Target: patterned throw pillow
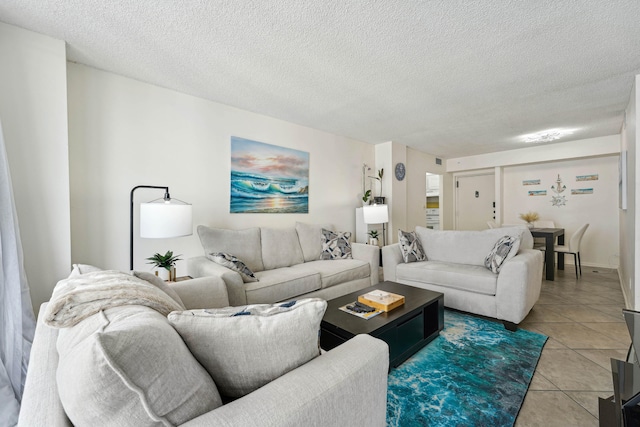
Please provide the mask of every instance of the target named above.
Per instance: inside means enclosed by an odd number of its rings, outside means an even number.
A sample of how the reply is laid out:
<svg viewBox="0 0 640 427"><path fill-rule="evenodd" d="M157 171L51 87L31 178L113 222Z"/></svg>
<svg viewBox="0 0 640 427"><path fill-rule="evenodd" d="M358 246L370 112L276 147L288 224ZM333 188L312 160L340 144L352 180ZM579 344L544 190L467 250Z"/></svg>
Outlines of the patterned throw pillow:
<svg viewBox="0 0 640 427"><path fill-rule="evenodd" d="M253 272L239 259L233 255L221 252L207 254L207 258L214 262L219 264L239 273L245 283L250 282L257 282L258 280L255 276Z"/></svg>
<svg viewBox="0 0 640 427"><path fill-rule="evenodd" d="M351 232L336 232L322 228L322 252L320 258L324 260L339 259L345 259L352 258L352 252L350 242Z"/></svg>
<svg viewBox="0 0 640 427"><path fill-rule="evenodd" d="M398 229L398 237L403 258L404 262L407 263L413 262L422 261L426 260L426 255L420 242L415 232L406 232Z"/></svg>
<svg viewBox="0 0 640 427"><path fill-rule="evenodd" d="M484 265L494 273L499 273L500 269L504 262L516 255L520 245L520 237L510 236L502 236L496 243L485 259Z"/></svg>
<svg viewBox="0 0 640 427"><path fill-rule="evenodd" d="M169 321L182 337L194 356L209 373L223 396L230 397L241 397L259 388L273 380L319 356L318 336L321 322L327 306L326 301L316 298L309 298L285 303L248 305L240 307L173 312L168 316Z"/></svg>

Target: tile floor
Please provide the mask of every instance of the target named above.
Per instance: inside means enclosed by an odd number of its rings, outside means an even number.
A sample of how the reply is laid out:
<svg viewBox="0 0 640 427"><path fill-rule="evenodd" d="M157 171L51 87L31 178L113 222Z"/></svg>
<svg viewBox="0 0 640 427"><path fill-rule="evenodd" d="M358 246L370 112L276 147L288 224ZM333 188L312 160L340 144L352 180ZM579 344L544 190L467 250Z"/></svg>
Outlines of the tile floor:
<svg viewBox="0 0 640 427"><path fill-rule="evenodd" d="M583 275L576 281L573 265L567 265L565 270L557 272L555 282L543 281L540 299L520 326L525 329L543 333L549 337L544 348L530 387L516 422L515 427L542 426L579 426L583 427L598 426L598 397L612 396L612 383L609 358L625 359L630 343L630 338L620 310L625 306L617 271L583 266Z"/></svg>

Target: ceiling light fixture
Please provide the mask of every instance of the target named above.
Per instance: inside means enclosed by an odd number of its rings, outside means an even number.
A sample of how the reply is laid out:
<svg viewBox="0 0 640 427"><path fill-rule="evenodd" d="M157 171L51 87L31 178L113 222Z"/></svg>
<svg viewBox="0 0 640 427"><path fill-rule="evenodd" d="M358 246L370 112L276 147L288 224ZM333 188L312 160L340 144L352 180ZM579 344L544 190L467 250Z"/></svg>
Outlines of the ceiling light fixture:
<svg viewBox="0 0 640 427"><path fill-rule="evenodd" d="M536 143L549 142L557 140L563 137L574 133L576 129L562 129L558 128L556 129L551 129L538 132L521 136L521 140L526 143Z"/></svg>

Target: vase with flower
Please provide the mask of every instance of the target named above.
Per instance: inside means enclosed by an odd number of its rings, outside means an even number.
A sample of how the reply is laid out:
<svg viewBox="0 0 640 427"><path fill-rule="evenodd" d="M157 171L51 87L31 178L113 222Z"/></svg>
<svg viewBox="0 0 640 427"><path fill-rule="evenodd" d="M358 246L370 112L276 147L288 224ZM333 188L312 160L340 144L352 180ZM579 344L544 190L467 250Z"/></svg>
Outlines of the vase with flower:
<svg viewBox="0 0 640 427"><path fill-rule="evenodd" d="M540 219L538 213L529 211L531 212L529 212L520 214L519 217L526 222L527 222L527 227L529 228L533 228L534 226L534 222Z"/></svg>

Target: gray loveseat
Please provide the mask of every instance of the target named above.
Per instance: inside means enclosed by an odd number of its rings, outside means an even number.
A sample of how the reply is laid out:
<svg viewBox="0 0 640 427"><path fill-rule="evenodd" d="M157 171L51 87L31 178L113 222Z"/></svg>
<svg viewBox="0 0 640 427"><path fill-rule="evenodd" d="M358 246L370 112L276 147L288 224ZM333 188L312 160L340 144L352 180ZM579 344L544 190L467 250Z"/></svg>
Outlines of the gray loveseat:
<svg viewBox="0 0 640 427"><path fill-rule="evenodd" d="M205 255L218 252L228 253L236 257L246 264L255 274L259 281L244 283L240 274L203 256L188 259L188 271L190 276L195 277L215 276L221 278L227 286L230 303L235 306L244 304L271 303L301 297L319 297L327 300L377 284L380 252L379 247L351 242L353 259L343 259L321 260L322 242L322 226L297 222L295 227L283 228L253 228L237 230L198 226L198 233L204 249Z"/></svg>
<svg viewBox="0 0 640 427"><path fill-rule="evenodd" d="M418 226L415 231L427 257L427 261L404 263L399 244L390 245L383 248L384 279L444 293L444 306L504 321L507 328L514 329L527 315L539 298L542 280L543 256L541 252L533 249L533 237L526 227L501 228L479 231L447 231L433 230ZM520 236L520 249L514 257L506 260L497 274L484 266L484 260L498 240L505 235Z"/></svg>
<svg viewBox="0 0 640 427"><path fill-rule="evenodd" d="M385 426L388 361L388 347L384 342L367 335L360 335L342 345L289 372L247 395L203 414L183 424L187 426L274 426L282 427L342 425L346 423L355 426ZM53 427L72 426L63 408L58 390L57 374L59 363L59 330L47 326L42 319L45 312L46 302L41 308L34 339L18 425L23 427L46 426ZM171 285L188 309L224 307L229 305L226 287L220 278L211 277L184 281ZM138 421L120 413L128 421L117 425L143 425ZM114 425L107 418L93 425ZM143 367L154 362L146 359L138 362ZM137 384L129 384L129 389L135 391ZM91 372L78 372L79 375L91 375ZM171 395L172 389L167 386L166 393ZM168 425L159 421L151 425ZM144 399L133 394L133 400ZM178 373L183 367L174 366ZM356 417L353 408L358 408Z"/></svg>

